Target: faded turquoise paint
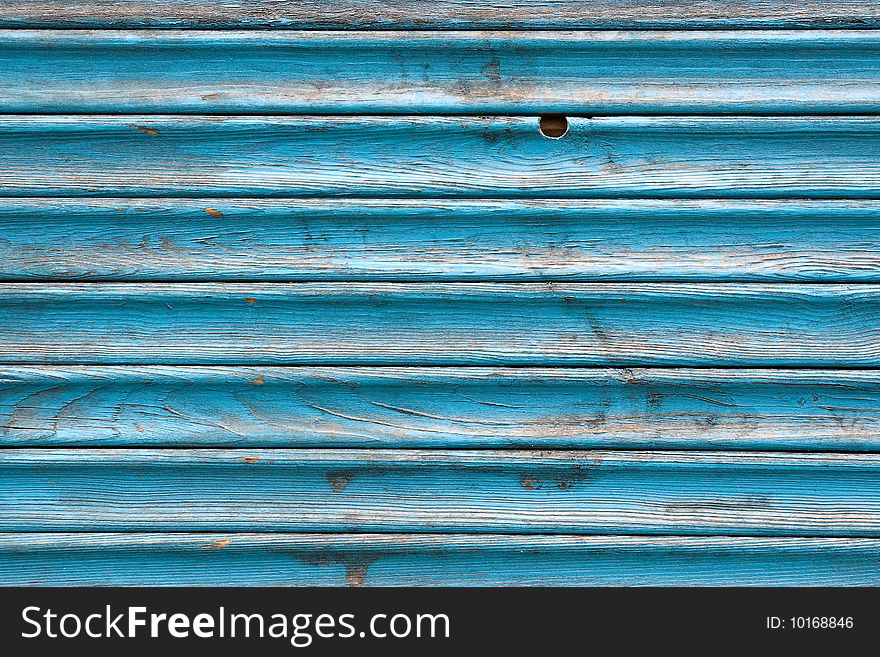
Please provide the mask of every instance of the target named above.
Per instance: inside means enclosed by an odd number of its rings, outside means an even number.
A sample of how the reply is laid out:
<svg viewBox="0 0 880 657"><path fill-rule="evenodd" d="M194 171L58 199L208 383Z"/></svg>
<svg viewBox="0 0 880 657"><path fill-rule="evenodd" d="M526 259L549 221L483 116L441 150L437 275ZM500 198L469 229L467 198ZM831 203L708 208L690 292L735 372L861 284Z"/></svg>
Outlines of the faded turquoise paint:
<svg viewBox="0 0 880 657"><path fill-rule="evenodd" d="M880 532L880 454L666 451L372 450L249 450L57 449L47 450L0 449L0 531L258 531L495 533L834 536L876 537Z"/></svg>
<svg viewBox="0 0 880 657"><path fill-rule="evenodd" d="M877 584L880 531L880 117L880 35L876 3L860 0L685 3L647 0L478 3L470 0L298 2L0 0L0 28L0 91L0 584L550 584ZM560 140L540 134L538 113L577 114Z"/></svg>
<svg viewBox="0 0 880 657"><path fill-rule="evenodd" d="M0 68L5 72L0 110L10 112L99 113L231 113L534 114L552 112L587 114L873 113L880 110L880 31L869 31L513 32L413 32L404 36L394 32L267 32L15 31L0 31Z"/></svg>
<svg viewBox="0 0 880 657"><path fill-rule="evenodd" d="M0 199L0 281L46 280L283 281L602 281L767 281L880 282L880 202L874 201L551 200L283 199Z"/></svg>
<svg viewBox="0 0 880 657"><path fill-rule="evenodd" d="M4 367L0 384L0 445L8 447L184 447L188 446L281 447L553 448L839 450L880 451L880 371L691 369L407 368L319 367L310 368L142 366Z"/></svg>
<svg viewBox="0 0 880 657"><path fill-rule="evenodd" d="M592 198L880 198L880 117L619 117L571 119L569 132L559 140L542 136L537 117L260 117L98 116L0 116L0 196L196 197L211 196L339 197Z"/></svg>
<svg viewBox="0 0 880 657"><path fill-rule="evenodd" d="M98 283L4 283L0 285L0 363L115 364L190 364L383 365L617 366L880 367L880 285L585 283Z"/></svg>
<svg viewBox="0 0 880 657"><path fill-rule="evenodd" d="M49 585L59 582L76 585L266 586L270 585L367 586L517 586L666 585L670 586L769 585L807 586L876 585L880 582L880 542L876 539L841 538L480 535L426 534L378 534L128 533L0 533L0 585Z"/></svg>

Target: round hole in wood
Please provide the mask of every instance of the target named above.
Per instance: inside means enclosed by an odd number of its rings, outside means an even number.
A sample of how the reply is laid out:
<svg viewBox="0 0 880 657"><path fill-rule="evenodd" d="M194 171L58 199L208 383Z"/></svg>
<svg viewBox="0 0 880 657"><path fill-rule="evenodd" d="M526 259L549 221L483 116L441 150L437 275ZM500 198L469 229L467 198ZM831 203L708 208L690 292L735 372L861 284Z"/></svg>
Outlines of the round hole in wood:
<svg viewBox="0 0 880 657"><path fill-rule="evenodd" d="M559 114L546 114L540 116L539 124L539 128L542 135L549 138L558 139L562 137L567 133L569 126L567 118L563 115Z"/></svg>

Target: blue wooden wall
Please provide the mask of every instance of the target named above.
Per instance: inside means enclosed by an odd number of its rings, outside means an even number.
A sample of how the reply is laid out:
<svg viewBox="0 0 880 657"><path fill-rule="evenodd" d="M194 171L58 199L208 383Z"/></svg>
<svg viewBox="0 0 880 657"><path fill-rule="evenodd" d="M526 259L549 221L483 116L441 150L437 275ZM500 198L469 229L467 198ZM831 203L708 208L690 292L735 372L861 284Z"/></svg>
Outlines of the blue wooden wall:
<svg viewBox="0 0 880 657"><path fill-rule="evenodd" d="M602 0L438 1L0 0L0 584L323 585L849 585L880 584L880 5L868 0Z"/></svg>

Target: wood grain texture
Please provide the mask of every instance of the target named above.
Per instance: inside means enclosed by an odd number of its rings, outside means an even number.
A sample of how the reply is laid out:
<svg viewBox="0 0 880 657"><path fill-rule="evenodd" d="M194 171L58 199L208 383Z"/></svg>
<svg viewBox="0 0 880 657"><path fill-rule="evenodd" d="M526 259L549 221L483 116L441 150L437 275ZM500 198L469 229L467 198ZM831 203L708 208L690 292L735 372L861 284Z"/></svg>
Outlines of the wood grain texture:
<svg viewBox="0 0 880 657"><path fill-rule="evenodd" d="M42 113L162 113L461 114L535 114L551 112L596 115L606 114L869 113L880 111L880 31L791 31L493 32L336 32L69 31L0 30L0 67L4 72L4 85L0 89L0 111Z"/></svg>
<svg viewBox="0 0 880 657"><path fill-rule="evenodd" d="M880 97L880 9L866 2L623 0L479 3L470 0L366 2L168 0L0 0L0 134L0 584L452 585L880 584L880 362L879 117ZM575 115L561 140L540 135L537 114Z"/></svg>
<svg viewBox="0 0 880 657"><path fill-rule="evenodd" d="M863 586L880 584L880 540L862 538L545 536L414 534L257 534L29 533L0 535L0 585L130 586L135 585L212 586L627 586L639 585L698 586Z"/></svg>
<svg viewBox="0 0 880 657"><path fill-rule="evenodd" d="M545 138L538 130L538 118L366 117L337 118L293 117L1 116L0 121L0 196L216 196L556 197L629 197L880 198L880 118L734 118L638 117L571 119L569 133L561 139Z"/></svg>
<svg viewBox="0 0 880 657"><path fill-rule="evenodd" d="M239 450L67 449L0 449L0 531L267 531L653 534L696 535L880 536L880 455L756 452L433 450Z"/></svg>
<svg viewBox="0 0 880 657"><path fill-rule="evenodd" d="M378 3L373 0L335 0L330 3L316 0L90 0L1 0L0 5L0 25L15 27L87 27L298 28L348 29L367 28L400 29L427 28L454 29L478 27L523 28L712 27L774 26L813 27L859 27L880 25L880 11L872 0L701 0L697 3L677 0L516 0L501 2L482 2L475 0L388 0Z"/></svg>
<svg viewBox="0 0 880 657"><path fill-rule="evenodd" d="M874 285L662 284L549 283L545 284L394 284L388 283L236 284L78 284L0 283L0 363L204 364L521 365L595 365L873 367L880 365L880 288Z"/></svg>
<svg viewBox="0 0 880 657"><path fill-rule="evenodd" d="M880 451L880 371L591 369L175 367L4 367L0 376L0 446L181 447L191 446L294 447L553 448L843 450Z"/></svg>
<svg viewBox="0 0 880 657"><path fill-rule="evenodd" d="M264 280L515 281L558 280L775 281L880 282L880 204L874 201L544 200L433 200L189 199L0 199L0 280L156 280L177 281Z"/></svg>

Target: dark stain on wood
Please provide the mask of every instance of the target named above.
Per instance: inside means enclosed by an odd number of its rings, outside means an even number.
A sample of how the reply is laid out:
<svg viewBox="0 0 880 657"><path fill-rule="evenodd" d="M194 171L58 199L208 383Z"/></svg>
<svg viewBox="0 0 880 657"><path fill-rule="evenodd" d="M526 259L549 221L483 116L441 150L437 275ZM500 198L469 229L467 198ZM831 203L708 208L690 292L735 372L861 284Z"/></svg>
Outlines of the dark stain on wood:
<svg viewBox="0 0 880 657"><path fill-rule="evenodd" d="M366 585L369 567L382 556L388 557L398 554L406 554L405 547L398 550L385 551L382 555L369 552L356 552L348 553L324 552L314 555L298 551L286 551L299 560L308 565L322 567L343 566L345 574L346 586L358 588Z"/></svg>
<svg viewBox="0 0 880 657"><path fill-rule="evenodd" d="M326 478L333 491L340 494L349 484L353 477L353 473L349 471L334 471L326 473Z"/></svg>
<svg viewBox="0 0 880 657"><path fill-rule="evenodd" d="M136 129L141 132L148 135L157 135L159 131L158 129L136 124L128 124Z"/></svg>

